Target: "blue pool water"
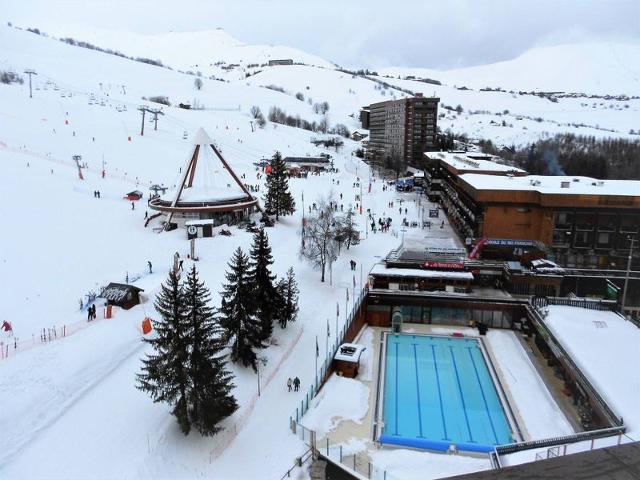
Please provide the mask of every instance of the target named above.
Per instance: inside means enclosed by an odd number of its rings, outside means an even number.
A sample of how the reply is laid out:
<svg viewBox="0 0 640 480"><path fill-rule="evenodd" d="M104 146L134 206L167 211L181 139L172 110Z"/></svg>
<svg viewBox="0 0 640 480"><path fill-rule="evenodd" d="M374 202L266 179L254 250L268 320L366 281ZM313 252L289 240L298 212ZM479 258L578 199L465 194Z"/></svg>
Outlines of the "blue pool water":
<svg viewBox="0 0 640 480"><path fill-rule="evenodd" d="M511 431L494 384L476 339L417 335L397 335L389 334L387 338L384 396L384 427L380 442L445 451L451 444L455 444L459 450L488 451L495 445L511 443Z"/></svg>

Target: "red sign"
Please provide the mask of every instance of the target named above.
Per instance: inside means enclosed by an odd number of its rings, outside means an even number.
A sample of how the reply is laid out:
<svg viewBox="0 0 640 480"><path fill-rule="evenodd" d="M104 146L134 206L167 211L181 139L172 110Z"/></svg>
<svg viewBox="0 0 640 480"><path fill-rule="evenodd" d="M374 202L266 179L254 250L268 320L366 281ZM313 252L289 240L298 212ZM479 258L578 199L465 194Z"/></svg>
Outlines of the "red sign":
<svg viewBox="0 0 640 480"><path fill-rule="evenodd" d="M452 269L458 269L456 270L464 269L464 263L442 262L426 261L423 267L429 268Z"/></svg>

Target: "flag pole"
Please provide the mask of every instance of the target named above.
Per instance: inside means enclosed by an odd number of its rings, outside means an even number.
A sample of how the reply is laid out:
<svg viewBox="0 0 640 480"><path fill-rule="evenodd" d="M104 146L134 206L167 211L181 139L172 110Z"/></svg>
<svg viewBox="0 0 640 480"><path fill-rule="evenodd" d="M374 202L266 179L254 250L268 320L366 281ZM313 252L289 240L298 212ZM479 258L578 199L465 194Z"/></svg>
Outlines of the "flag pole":
<svg viewBox="0 0 640 480"><path fill-rule="evenodd" d="M344 325L346 325L348 320L348 310L349 294L348 289L349 291L348 283L346 288L345 307L345 320Z"/></svg>
<svg viewBox="0 0 640 480"><path fill-rule="evenodd" d="M336 301L337 310L336 311L336 331L335 329L336 335L336 349L338 346L337 344L338 340L338 333L339 315L339 303L340 302Z"/></svg>
<svg viewBox="0 0 640 480"><path fill-rule="evenodd" d="M329 323L329 319L327 319L327 329L326 346L326 350L325 363L328 363L328 343L330 331Z"/></svg>

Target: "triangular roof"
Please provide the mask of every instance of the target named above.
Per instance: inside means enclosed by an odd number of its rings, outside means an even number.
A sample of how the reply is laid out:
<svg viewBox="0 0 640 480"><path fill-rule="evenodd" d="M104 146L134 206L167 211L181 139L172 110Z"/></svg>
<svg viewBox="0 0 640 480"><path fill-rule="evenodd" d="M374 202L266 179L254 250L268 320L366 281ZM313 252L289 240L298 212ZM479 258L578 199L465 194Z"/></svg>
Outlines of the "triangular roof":
<svg viewBox="0 0 640 480"><path fill-rule="evenodd" d="M204 129L205 128L200 127L196 133L193 139L193 145L209 145L213 144L213 142L209 136Z"/></svg>
<svg viewBox="0 0 640 480"><path fill-rule="evenodd" d="M215 146L212 140L203 128L199 128L193 139L193 147L182 170L181 178L176 192L167 192L166 199L171 201L173 207L180 202L214 202L237 199L252 198L246 188L241 182Z"/></svg>

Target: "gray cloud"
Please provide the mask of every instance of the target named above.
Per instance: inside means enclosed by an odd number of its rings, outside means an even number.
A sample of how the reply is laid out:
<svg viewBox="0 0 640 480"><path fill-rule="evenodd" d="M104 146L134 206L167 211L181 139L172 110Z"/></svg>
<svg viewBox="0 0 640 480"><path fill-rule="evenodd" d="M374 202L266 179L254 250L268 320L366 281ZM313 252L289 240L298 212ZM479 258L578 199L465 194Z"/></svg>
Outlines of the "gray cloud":
<svg viewBox="0 0 640 480"><path fill-rule="evenodd" d="M61 0L3 0L2 18L24 26L38 26L46 30L64 24L80 24L102 28L152 33L209 29L221 27L240 40L249 43L270 43L288 45L319 55L343 65L372 67L389 65L440 68L447 68L483 64L512 58L536 45L602 39L640 42L640 0L537 0L531 3L520 0L450 0L446 1L404 0L393 2L386 0L325 0L318 2L295 0Z"/></svg>

